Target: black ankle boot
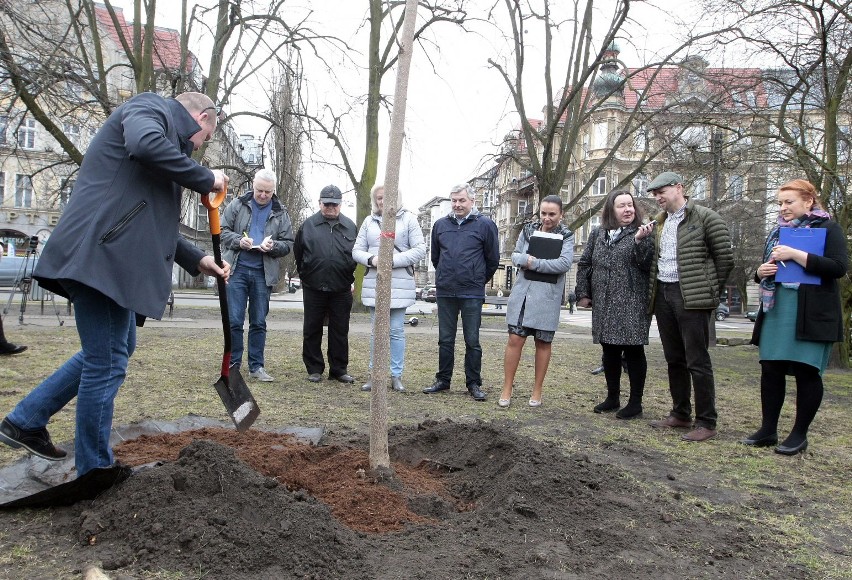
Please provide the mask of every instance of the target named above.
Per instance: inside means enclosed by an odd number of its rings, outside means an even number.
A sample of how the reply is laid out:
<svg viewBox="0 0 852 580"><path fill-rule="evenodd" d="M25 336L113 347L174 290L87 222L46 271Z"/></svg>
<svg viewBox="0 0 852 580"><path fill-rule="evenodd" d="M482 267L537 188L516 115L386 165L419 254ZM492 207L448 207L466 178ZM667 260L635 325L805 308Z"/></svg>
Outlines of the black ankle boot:
<svg viewBox="0 0 852 580"><path fill-rule="evenodd" d="M632 419L641 416L643 411L642 407L641 398L637 399L632 396L629 400L627 405L616 413L616 417L620 419Z"/></svg>
<svg viewBox="0 0 852 580"><path fill-rule="evenodd" d="M620 408L620 401L618 397L613 398L612 396L608 396L605 401L597 405L593 409L595 413L602 413L611 412L616 410Z"/></svg>

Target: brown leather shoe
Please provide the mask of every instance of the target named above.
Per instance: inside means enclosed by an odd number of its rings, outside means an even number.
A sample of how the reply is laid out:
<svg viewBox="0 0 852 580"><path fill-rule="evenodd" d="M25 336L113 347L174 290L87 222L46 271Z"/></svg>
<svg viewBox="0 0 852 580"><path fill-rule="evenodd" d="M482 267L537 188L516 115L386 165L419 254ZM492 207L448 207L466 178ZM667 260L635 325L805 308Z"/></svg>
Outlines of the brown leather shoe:
<svg viewBox="0 0 852 580"><path fill-rule="evenodd" d="M649 425L655 428L688 428L692 427L691 421L680 419L670 415L663 419L650 422Z"/></svg>
<svg viewBox="0 0 852 580"><path fill-rule="evenodd" d="M701 442L712 438L717 435L717 430L701 426L700 426L685 434L681 438L682 440L690 442Z"/></svg>

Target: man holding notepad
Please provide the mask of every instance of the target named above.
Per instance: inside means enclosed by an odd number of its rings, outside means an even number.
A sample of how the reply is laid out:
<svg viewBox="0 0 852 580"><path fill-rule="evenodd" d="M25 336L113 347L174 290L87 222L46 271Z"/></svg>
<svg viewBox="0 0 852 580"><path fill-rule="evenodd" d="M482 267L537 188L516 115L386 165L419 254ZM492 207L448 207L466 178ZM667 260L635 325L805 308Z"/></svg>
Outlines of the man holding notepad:
<svg viewBox="0 0 852 580"><path fill-rule="evenodd" d="M228 299L232 344L232 366L240 367L243 352L245 315L247 307L249 315L248 354L249 376L260 381L269 382L275 380L266 372L264 355L266 336L266 321L272 289L278 284L280 277L280 258L290 253L293 243L292 225L289 216L275 194L276 175L270 169L261 169L254 177L252 190L232 200L223 212L221 236L225 259L233 265L233 272L228 287Z"/></svg>

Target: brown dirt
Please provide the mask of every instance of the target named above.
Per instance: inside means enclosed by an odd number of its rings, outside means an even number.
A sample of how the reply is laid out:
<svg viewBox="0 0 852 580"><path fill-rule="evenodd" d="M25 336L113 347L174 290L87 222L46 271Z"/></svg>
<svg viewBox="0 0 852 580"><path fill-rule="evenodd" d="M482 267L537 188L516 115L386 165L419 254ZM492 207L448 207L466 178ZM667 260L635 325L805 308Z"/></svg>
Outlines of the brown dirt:
<svg viewBox="0 0 852 580"><path fill-rule="evenodd" d="M772 549L762 544L760 529L724 513L695 510L681 494L659 495L618 467L596 464L583 455L568 456L555 446L516 435L511 422L462 424L445 421L390 429L391 456L396 477L377 477L367 472L367 439L361 434L330 434L328 446L308 447L279 434L208 429L197 432L146 437L116 447L117 456L133 465L166 460L138 471L129 479L88 504L50 510L50 524L21 515L22 531L38 542L68 543L68 565L78 570L90 562L101 561L104 568L129 578L161 570L191 578L431 578L779 578L806 578L807 571L774 558Z"/></svg>

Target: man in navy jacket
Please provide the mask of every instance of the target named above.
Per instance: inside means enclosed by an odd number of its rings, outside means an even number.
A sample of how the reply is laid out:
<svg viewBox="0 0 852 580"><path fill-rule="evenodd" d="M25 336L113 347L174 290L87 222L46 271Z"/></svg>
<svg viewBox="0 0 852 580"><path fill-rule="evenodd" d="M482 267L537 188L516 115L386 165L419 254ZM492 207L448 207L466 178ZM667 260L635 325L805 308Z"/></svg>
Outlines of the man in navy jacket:
<svg viewBox="0 0 852 580"><path fill-rule="evenodd" d="M479 213L474 206L475 194L472 187L465 183L451 188L452 214L435 221L431 236L431 259L436 271L436 291L439 327L439 367L434 383L422 391L428 394L449 390L454 366L455 340L459 314L461 318L466 349L465 356L465 373L468 392L476 401L483 401L487 398L482 388L481 370L482 352L479 340L482 307L485 296L485 285L493 276L499 265L498 231L493 221Z"/></svg>
<svg viewBox="0 0 852 580"><path fill-rule="evenodd" d="M76 397L75 463L78 477L95 468L110 466L114 462L109 442L115 397L125 377L129 358L135 347L135 326L144 322L145 317L161 318L169 295L174 262L196 276L200 273L228 277L230 266L220 269L212 259L178 235L182 187L204 194L225 189L228 180L222 171L212 171L191 159L191 153L212 137L217 125L216 107L207 95L186 92L171 100L152 93L142 93L114 110L88 146L70 201L41 255L33 276L42 287L72 300L82 349L27 395L0 424L0 441L50 460L61 460L67 453L53 445L46 428L49 418Z"/></svg>

